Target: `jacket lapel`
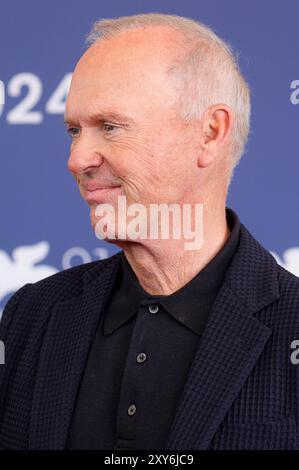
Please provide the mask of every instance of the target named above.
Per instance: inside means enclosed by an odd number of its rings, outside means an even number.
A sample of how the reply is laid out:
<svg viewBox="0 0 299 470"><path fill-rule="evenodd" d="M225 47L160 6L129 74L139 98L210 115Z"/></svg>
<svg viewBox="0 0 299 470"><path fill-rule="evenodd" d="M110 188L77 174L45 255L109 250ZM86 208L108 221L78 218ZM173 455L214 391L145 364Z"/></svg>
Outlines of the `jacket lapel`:
<svg viewBox="0 0 299 470"><path fill-rule="evenodd" d="M66 443L67 435L77 391L84 368L90 346L94 337L99 319L112 288L119 265L119 253L108 260L100 263L96 263L95 267L85 273L84 278L84 289L81 294L67 301L56 303L49 322L43 343L33 397L29 435L29 449L64 449Z"/></svg>
<svg viewBox="0 0 299 470"><path fill-rule="evenodd" d="M271 329L259 320L254 314L279 297L276 263L274 259L250 234L241 223L240 245L230 265L224 282L211 311L190 370L176 413L168 438L166 449L207 449L214 435L239 392L262 352L271 334Z"/></svg>

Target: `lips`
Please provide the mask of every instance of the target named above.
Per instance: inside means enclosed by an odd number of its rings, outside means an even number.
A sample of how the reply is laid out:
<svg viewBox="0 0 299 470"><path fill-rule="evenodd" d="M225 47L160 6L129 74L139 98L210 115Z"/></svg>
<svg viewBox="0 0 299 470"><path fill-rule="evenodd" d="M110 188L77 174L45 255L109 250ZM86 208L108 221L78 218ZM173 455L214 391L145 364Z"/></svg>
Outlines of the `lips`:
<svg viewBox="0 0 299 470"><path fill-rule="evenodd" d="M120 188L120 185L97 184L96 184L92 183L90 183L82 185L83 191L82 197L85 199L87 203L100 203L103 196L105 196L112 193Z"/></svg>
<svg viewBox="0 0 299 470"><path fill-rule="evenodd" d="M100 184L88 183L81 186L88 192L91 192L99 190L110 189L115 188L120 186L118 185L104 184Z"/></svg>

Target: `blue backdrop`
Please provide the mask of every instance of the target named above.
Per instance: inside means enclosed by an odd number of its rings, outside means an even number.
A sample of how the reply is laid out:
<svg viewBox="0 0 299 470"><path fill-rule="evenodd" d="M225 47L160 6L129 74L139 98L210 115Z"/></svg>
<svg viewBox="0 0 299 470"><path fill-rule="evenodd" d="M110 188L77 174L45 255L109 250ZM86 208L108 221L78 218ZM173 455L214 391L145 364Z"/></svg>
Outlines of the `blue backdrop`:
<svg viewBox="0 0 299 470"><path fill-rule="evenodd" d="M237 168L229 194L229 204L257 239L288 269L299 276L299 222L298 218L299 174L298 141L299 95L299 39L298 30L299 0L250 0L137 1L63 0L59 1L42 0L0 0L0 128L1 174L0 287L0 311L12 293L22 285L73 265L105 257L117 251L114 247L98 240L89 224L89 209L81 199L77 187L66 166L69 143L63 124L64 103L71 72L85 48L84 39L96 19L146 12L159 12L170 13L196 18L210 26L239 52L241 68L249 83L252 94L252 128L246 152Z"/></svg>

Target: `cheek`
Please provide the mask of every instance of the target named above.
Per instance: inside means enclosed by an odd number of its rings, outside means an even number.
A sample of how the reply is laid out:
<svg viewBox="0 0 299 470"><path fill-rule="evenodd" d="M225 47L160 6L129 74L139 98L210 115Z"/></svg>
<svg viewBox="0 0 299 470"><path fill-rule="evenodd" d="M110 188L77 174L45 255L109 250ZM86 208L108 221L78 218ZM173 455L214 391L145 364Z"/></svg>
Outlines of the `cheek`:
<svg viewBox="0 0 299 470"><path fill-rule="evenodd" d="M123 181L123 187L125 192L130 199L152 198L156 195L171 194L171 192L177 193L178 186L182 170L184 173L184 164L183 160L184 154L183 150L177 141L177 137L172 135L172 139L168 136L153 137L147 135L146 139L136 138L129 136L125 139L119 140L111 143L109 154L109 163L113 172Z"/></svg>
<svg viewBox="0 0 299 470"><path fill-rule="evenodd" d="M156 179L159 175L161 168L161 164L159 164L159 155L158 158L154 155L149 147L141 143L123 141L113 145L113 147L107 154L106 160L110 167L112 172L122 179L124 184L128 183L142 188L150 181Z"/></svg>

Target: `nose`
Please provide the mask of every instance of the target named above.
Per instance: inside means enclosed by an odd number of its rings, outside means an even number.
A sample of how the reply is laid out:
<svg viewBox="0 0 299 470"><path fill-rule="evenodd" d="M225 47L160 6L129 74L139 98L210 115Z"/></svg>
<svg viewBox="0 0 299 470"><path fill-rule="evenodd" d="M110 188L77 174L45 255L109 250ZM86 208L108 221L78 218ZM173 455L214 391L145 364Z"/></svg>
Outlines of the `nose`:
<svg viewBox="0 0 299 470"><path fill-rule="evenodd" d="M67 166L69 170L73 175L77 175L81 173L85 173L93 169L95 169L101 166L103 162L103 158L97 147L92 142L82 138L81 142L77 142L71 146L70 154L68 159Z"/></svg>

